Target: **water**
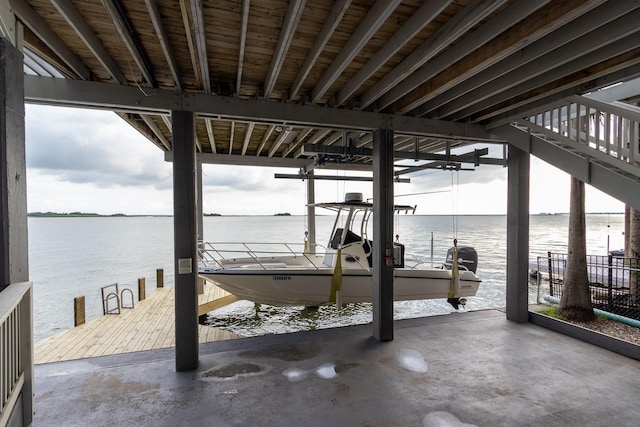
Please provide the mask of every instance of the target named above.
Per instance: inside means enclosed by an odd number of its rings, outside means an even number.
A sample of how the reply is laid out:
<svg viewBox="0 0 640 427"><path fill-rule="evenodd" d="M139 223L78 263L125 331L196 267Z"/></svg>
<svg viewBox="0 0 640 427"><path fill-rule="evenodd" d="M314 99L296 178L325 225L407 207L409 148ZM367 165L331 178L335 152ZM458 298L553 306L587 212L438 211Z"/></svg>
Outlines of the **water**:
<svg viewBox="0 0 640 427"><path fill-rule="evenodd" d="M173 219L169 217L124 217L82 218L29 218L30 277L34 284L34 333L36 342L73 326L73 297L84 295L86 299L87 320L102 316L101 287L117 282L120 286L127 285L137 294L137 278L146 277L148 295L155 287L155 270L162 267L165 272L165 286L173 286ZM435 262L441 261L453 241L453 229L457 229L458 244L474 246L479 256L478 274L483 280L477 296L469 299L467 310L503 307L505 303L506 216L460 216L455 220L449 216L402 215L395 223L397 231L408 252L430 259L431 234L433 231ZM299 308L262 306L257 316L252 303L242 301L209 314L209 323L245 335L289 332L371 322L371 308L369 304L351 305L339 312L332 306L321 307L316 312ZM211 241L284 242L303 243L306 218L302 216L277 217L273 216L223 216L205 218L205 239ZM544 255L547 251L566 252L568 216L564 215L531 216L530 259ZM618 214L587 215L587 248L589 254L606 254L608 237L610 250L623 248L623 214ZM453 310L446 302L435 300L398 302L394 306L396 319L447 313ZM317 243L325 245L333 222L333 216L317 216ZM535 288L530 292L535 301Z"/></svg>

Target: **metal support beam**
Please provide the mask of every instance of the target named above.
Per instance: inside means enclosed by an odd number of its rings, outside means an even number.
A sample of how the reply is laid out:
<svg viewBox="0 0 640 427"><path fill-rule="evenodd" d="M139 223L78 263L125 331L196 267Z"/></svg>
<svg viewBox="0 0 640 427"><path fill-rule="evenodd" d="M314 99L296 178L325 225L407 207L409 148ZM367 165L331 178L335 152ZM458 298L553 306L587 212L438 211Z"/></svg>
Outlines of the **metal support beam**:
<svg viewBox="0 0 640 427"><path fill-rule="evenodd" d="M280 173L274 174L274 178L279 179L290 179L309 180L323 180L346 181L373 182L373 177L357 176L332 176L324 175L312 176L308 175L313 171L310 171L307 175L297 174L284 174ZM410 179L404 178L394 178L394 182L410 183Z"/></svg>
<svg viewBox="0 0 640 427"><path fill-rule="evenodd" d="M393 210L394 205L393 172L393 131L385 129L373 131L373 174L374 178L373 189L373 234L376 241L373 247L373 270L372 274L373 290L373 337L380 341L390 341L394 339L393 320Z"/></svg>
<svg viewBox="0 0 640 427"><path fill-rule="evenodd" d="M459 155L447 153L449 154L424 153L407 151L396 151L392 152L392 157L399 159L421 160L466 163L472 163L475 165L483 164L504 165L504 159L490 158L486 158L480 157L488 154L488 148L483 148ZM304 144L303 149L303 155L316 154L321 154L337 156L360 156L369 157L373 156L374 150L364 147L333 146Z"/></svg>
<svg viewBox="0 0 640 427"><path fill-rule="evenodd" d="M198 304L197 281L197 249L196 235L197 231L196 206L196 155L195 132L195 118L193 112L179 111L173 111L172 116L173 144L173 188L174 210L175 304L176 362L176 371L195 370L198 366L199 351L198 344Z"/></svg>
<svg viewBox="0 0 640 427"><path fill-rule="evenodd" d="M513 146L509 146L508 171L507 231L507 268L506 313L507 319L520 323L528 322L528 267L529 245L529 194L530 154Z"/></svg>

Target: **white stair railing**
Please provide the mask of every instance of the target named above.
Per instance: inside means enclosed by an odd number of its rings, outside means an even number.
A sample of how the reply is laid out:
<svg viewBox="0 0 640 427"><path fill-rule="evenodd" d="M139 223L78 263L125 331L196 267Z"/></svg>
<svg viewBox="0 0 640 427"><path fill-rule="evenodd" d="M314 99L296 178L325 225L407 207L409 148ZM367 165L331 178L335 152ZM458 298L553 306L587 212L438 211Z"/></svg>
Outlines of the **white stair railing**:
<svg viewBox="0 0 640 427"><path fill-rule="evenodd" d="M630 173L638 174L637 164L640 163L640 138L639 134L640 110L631 106L605 103L580 96L572 96L557 104L549 106L543 111L516 122L519 127L526 127L533 133L544 134L545 139L554 140L559 143L577 150L581 147L584 153L605 162L610 162L615 166ZM584 150L588 147L593 150Z"/></svg>

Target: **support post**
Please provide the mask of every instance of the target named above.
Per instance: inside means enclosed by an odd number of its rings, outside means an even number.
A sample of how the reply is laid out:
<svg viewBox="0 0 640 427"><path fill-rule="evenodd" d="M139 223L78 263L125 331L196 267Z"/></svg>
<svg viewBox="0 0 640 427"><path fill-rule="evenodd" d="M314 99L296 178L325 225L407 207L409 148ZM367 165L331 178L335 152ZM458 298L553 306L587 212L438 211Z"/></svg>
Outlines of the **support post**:
<svg viewBox="0 0 640 427"><path fill-rule="evenodd" d="M308 172L307 185L307 217L308 225L308 248L309 254L316 254L316 228L315 207L311 205L315 204L315 185L314 174L313 170Z"/></svg>
<svg viewBox="0 0 640 427"><path fill-rule="evenodd" d="M156 287L159 288L163 288L164 286L164 270L162 269L157 269L156 272Z"/></svg>
<svg viewBox="0 0 640 427"><path fill-rule="evenodd" d="M138 279L138 297L139 301L145 300L146 296L146 280L144 277Z"/></svg>
<svg viewBox="0 0 640 427"><path fill-rule="evenodd" d="M394 336L393 323L393 211L394 202L393 181L393 131L385 129L373 131L373 234L376 242L373 246L373 337L380 341L392 341Z"/></svg>
<svg viewBox="0 0 640 427"><path fill-rule="evenodd" d="M506 315L507 319L520 323L528 322L528 268L529 246L529 205L530 155L510 144L508 162L508 189L507 212L507 264Z"/></svg>
<svg viewBox="0 0 640 427"><path fill-rule="evenodd" d="M28 269L28 249L26 189L25 132L25 118L22 61L22 54L5 38L0 38L0 99L0 212L2 219L0 230L0 269L2 276L0 292L12 283L27 282L29 278Z"/></svg>
<svg viewBox="0 0 640 427"><path fill-rule="evenodd" d="M198 344L198 308L197 285L197 229L196 206L196 164L195 119L193 112L183 111L172 111L173 151L174 242L175 294L176 369L176 371L195 370L198 366L199 351Z"/></svg>
<svg viewBox="0 0 640 427"><path fill-rule="evenodd" d="M31 425L33 416L33 335L32 292L30 284L24 284L29 281L28 252L25 135L24 84L23 55L0 30L0 219L0 300L3 292L12 292L24 285L28 288L21 298L19 320L20 329L19 350L12 354L8 346L0 345L0 358L7 360L18 355L24 376L20 402L17 406L4 408L11 414L21 414L22 425ZM18 30L14 35L16 45L22 46L21 26L13 27L14 19L10 10L1 5L3 25L8 24L6 31Z"/></svg>
<svg viewBox="0 0 640 427"><path fill-rule="evenodd" d="M74 297L74 326L76 327L85 323L86 322L85 309L85 296Z"/></svg>
<svg viewBox="0 0 640 427"><path fill-rule="evenodd" d="M204 242L204 224L203 201L203 186L202 161L196 161L197 169L196 167L197 196L197 238L198 242Z"/></svg>

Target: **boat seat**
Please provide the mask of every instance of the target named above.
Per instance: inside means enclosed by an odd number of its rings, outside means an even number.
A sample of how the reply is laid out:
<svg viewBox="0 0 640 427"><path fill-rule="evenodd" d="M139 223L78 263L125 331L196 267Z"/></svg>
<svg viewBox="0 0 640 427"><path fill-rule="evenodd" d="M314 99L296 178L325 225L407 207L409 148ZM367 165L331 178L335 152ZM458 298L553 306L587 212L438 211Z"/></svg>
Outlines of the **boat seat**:
<svg viewBox="0 0 640 427"><path fill-rule="evenodd" d="M363 240L361 236L358 235L350 230L347 230L347 234L345 240L345 246L352 243L362 243L362 248L365 254L367 254L367 260L370 268L372 265L372 250L373 242L370 240ZM337 250L340 243L341 238L343 230L342 228L337 228L335 233L330 243L330 247Z"/></svg>

